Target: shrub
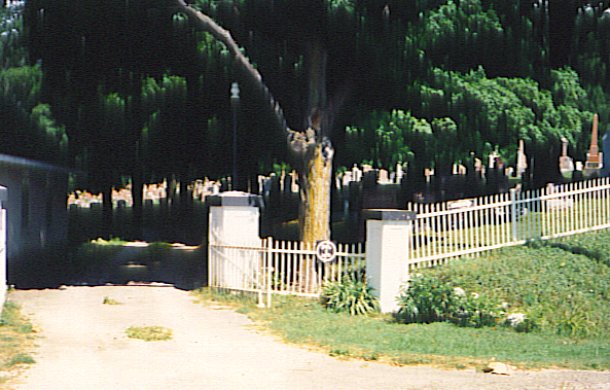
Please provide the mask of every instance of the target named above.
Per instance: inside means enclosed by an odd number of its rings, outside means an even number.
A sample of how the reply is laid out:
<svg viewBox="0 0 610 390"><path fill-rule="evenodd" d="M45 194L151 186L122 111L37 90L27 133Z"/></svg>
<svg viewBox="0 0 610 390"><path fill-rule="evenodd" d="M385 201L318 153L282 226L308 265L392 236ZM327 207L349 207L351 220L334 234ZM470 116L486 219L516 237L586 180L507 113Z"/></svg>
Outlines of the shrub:
<svg viewBox="0 0 610 390"><path fill-rule="evenodd" d="M420 271L429 278L435 278L444 284L458 286L467 291L475 291L486 297L510 303L510 313L524 313L527 319L521 324L510 327L518 331L528 332L534 331L571 337L586 338L608 337L610 333L610 268L597 258L574 254L574 250L568 251L554 246L552 242L535 248L531 246L515 247L492 252L487 256L474 259L456 260L445 266ZM578 241L582 243L589 241L586 246L591 251L595 244L600 252L604 241L610 234L605 232L562 240L565 243ZM608 245L605 240L606 253Z"/></svg>
<svg viewBox="0 0 610 390"><path fill-rule="evenodd" d="M399 298L399 310L396 316L399 321L407 323L426 323L448 321L464 327L479 327L496 325L503 314L499 302L491 298L473 293L469 295L461 288L452 286L448 283L443 282L436 277L420 275L411 280L409 287Z"/></svg>
<svg viewBox="0 0 610 390"><path fill-rule="evenodd" d="M447 284L441 282L438 278L420 275L418 275L410 282L407 290L403 292L399 298L399 310L396 317L401 321L408 323L428 323L448 320L448 314L455 312L459 305L459 295L455 293L454 289Z"/></svg>
<svg viewBox="0 0 610 390"><path fill-rule="evenodd" d="M326 282L322 289L321 300L322 305L328 309L338 312L347 312L351 315L361 315L378 310L379 306L378 299L372 293L373 289L367 285L365 281L359 280L349 276L344 276L341 281Z"/></svg>
<svg viewBox="0 0 610 390"><path fill-rule="evenodd" d="M451 321L461 326L468 327L473 327L477 328L485 326L496 326L503 314L499 302L485 295L471 294L460 299L458 310L454 313L452 315Z"/></svg>

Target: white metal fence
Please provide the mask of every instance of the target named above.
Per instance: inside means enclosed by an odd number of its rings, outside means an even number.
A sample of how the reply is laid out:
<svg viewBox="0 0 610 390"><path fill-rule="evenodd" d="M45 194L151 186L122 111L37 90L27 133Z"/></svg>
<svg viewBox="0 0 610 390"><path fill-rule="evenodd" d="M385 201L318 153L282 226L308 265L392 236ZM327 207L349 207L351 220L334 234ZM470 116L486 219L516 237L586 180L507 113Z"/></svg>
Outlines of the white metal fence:
<svg viewBox="0 0 610 390"><path fill-rule="evenodd" d="M363 250L363 244L337 244L337 255L335 260L329 263L322 263L317 260L314 245L302 242L276 241L271 238L260 239L260 244L249 246L231 246L210 240L208 252L208 282L210 287L220 288L258 293L262 303L262 296L266 294L269 301L271 293L305 296L319 296L324 281L336 281L347 275L360 279L364 277L366 259Z"/></svg>
<svg viewBox="0 0 610 390"><path fill-rule="evenodd" d="M408 203L407 208L417 213L410 239L407 266L411 268L435 266L446 263L450 259L467 255L471 256L495 249L522 244L533 239L546 240L610 227L610 178L605 178L563 185L551 186L540 190L524 191L513 190L509 193L426 205ZM259 293L259 303L263 303L265 295L269 306L272 294L288 294L304 296L319 296L324 281L338 281L346 274L362 280L365 274L366 260L363 243L355 244L338 244L337 259L331 263L322 263L317 260L314 246L299 242L276 241L271 238L259 239L246 245L228 245L219 241L212 232L208 252L208 281L210 287Z"/></svg>
<svg viewBox="0 0 610 390"><path fill-rule="evenodd" d="M408 204L407 208L417 213L410 247L409 262L411 267L432 266L444 263L449 259L465 255L472 255L498 248L522 244L529 240L538 239L546 240L610 227L610 178L605 178L561 185L549 186L541 190L523 191L513 190L509 193L426 205L418 204Z"/></svg>

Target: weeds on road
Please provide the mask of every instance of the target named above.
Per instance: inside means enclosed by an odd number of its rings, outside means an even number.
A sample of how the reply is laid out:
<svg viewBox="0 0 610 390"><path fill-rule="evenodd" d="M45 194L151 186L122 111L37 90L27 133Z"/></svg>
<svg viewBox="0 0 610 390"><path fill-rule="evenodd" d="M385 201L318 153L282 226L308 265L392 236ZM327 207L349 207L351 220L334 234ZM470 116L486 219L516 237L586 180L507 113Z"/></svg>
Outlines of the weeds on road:
<svg viewBox="0 0 610 390"><path fill-rule="evenodd" d="M172 339L173 334L172 330L164 327L156 326L146 326L144 327L129 327L126 331L126 333L129 338L138 339L146 341L164 341Z"/></svg>
<svg viewBox="0 0 610 390"><path fill-rule="evenodd" d="M103 299L103 304L106 305L121 305L122 303L114 299L107 296L106 295Z"/></svg>
<svg viewBox="0 0 610 390"><path fill-rule="evenodd" d="M35 332L31 323L21 314L19 306L11 301L7 301L4 306L4 310L0 319L0 385L7 382L11 378L16 375L20 367L36 362L28 352L34 347Z"/></svg>

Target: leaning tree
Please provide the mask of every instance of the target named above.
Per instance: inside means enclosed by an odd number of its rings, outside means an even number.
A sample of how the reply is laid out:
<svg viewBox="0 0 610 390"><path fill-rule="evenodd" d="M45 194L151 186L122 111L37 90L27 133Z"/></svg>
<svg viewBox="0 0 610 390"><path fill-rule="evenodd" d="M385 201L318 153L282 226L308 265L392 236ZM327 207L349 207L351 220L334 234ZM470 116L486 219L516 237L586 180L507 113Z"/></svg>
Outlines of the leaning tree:
<svg viewBox="0 0 610 390"><path fill-rule="evenodd" d="M332 112L327 101L325 72L326 66L326 53L320 45L312 45L309 72L308 122L304 129L296 130L288 126L282 109L271 93L258 70L250 62L243 53L228 30L224 29L210 17L181 0L175 0L177 11L186 14L195 28L209 33L216 39L225 45L237 68L241 83L248 83L252 90L257 92L272 112L277 126L282 129L295 167L298 173L301 194L300 223L302 241L310 243L330 238L330 202L333 154L333 148L328 135L332 124Z"/></svg>

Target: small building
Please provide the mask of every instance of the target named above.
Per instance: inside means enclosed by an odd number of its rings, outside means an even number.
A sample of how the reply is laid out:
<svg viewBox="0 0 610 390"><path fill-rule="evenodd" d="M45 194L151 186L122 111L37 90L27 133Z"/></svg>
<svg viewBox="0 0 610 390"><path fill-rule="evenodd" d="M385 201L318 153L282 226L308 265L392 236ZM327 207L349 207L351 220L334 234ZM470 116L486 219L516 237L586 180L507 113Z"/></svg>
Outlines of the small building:
<svg viewBox="0 0 610 390"><path fill-rule="evenodd" d="M6 210L6 227L7 231L5 252L0 258L5 257L10 269L10 265L19 260L21 256L39 253L50 245L62 244L67 242L68 227L68 216L66 202L67 196L69 169L47 163L4 154L0 154L0 186L5 188L0 190L1 208ZM6 275L0 275L0 284L6 280Z"/></svg>
<svg viewBox="0 0 610 390"><path fill-rule="evenodd" d="M7 288L6 267L6 213L3 207L2 203L7 201L7 191L6 187L0 186L0 313L2 313L3 305L5 301Z"/></svg>

